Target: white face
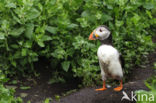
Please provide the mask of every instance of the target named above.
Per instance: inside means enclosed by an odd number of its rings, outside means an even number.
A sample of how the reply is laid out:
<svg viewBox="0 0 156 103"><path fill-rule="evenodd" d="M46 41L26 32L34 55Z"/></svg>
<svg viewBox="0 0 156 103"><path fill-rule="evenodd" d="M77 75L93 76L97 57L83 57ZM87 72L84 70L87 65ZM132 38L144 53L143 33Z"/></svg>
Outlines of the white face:
<svg viewBox="0 0 156 103"><path fill-rule="evenodd" d="M110 35L110 31L104 27L102 26L99 27L95 29L95 34L99 35L98 36L98 39L102 40L107 39Z"/></svg>

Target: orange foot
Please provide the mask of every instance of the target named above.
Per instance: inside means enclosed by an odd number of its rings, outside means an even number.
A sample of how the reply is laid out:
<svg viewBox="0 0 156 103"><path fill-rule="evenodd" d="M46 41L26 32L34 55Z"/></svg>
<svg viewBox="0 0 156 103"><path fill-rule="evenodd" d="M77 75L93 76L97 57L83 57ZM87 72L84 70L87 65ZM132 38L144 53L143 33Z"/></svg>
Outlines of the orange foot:
<svg viewBox="0 0 156 103"><path fill-rule="evenodd" d="M122 90L123 88L122 79L120 82L120 86L119 86L115 88L114 87L114 91L118 91L117 92Z"/></svg>
<svg viewBox="0 0 156 103"><path fill-rule="evenodd" d="M121 86L114 88L114 91L121 91L123 87Z"/></svg>
<svg viewBox="0 0 156 103"><path fill-rule="evenodd" d="M94 90L98 91L103 91L107 89L108 88L101 88L97 89Z"/></svg>

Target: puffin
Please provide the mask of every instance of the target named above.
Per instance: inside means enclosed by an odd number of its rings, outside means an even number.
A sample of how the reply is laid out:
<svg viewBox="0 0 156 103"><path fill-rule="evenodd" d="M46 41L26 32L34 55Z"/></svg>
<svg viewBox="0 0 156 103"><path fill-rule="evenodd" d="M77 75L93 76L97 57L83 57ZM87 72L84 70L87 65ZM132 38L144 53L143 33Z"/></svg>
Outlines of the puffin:
<svg viewBox="0 0 156 103"><path fill-rule="evenodd" d="M122 56L119 52L113 45L112 40L112 36L110 31L108 27L104 25L101 25L99 26L95 29L93 31L90 35L89 38L89 40L98 40L102 43L101 44L98 49L97 51L97 55L99 60L99 63L101 71L101 75L103 82L103 87L95 90L98 91L103 91L107 89L106 86L106 82L104 82L108 79L106 78L110 78L115 79L120 81L120 85L118 87L114 88L114 91L121 91L123 88L123 80L122 82L123 74L123 69L124 61Z"/></svg>

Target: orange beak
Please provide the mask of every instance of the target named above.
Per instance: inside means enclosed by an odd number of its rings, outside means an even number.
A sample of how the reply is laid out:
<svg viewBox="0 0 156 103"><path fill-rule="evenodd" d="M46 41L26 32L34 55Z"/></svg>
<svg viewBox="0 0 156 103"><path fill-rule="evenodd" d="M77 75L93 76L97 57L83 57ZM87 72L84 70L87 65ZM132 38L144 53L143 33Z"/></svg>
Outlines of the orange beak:
<svg viewBox="0 0 156 103"><path fill-rule="evenodd" d="M95 40L93 37L93 32L92 32L89 37L89 40Z"/></svg>

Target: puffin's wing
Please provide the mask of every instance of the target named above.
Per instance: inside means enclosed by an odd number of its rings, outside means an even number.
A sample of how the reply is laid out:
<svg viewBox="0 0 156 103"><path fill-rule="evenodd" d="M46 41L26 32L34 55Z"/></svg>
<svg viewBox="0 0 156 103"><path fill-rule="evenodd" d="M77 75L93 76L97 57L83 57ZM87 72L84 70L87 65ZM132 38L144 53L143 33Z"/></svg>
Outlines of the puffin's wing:
<svg viewBox="0 0 156 103"><path fill-rule="evenodd" d="M120 52L119 58L122 68L124 69L125 62L123 57L121 53Z"/></svg>

